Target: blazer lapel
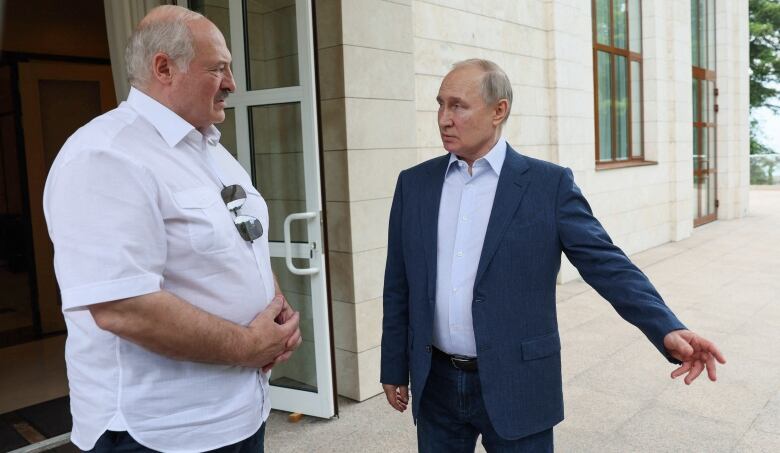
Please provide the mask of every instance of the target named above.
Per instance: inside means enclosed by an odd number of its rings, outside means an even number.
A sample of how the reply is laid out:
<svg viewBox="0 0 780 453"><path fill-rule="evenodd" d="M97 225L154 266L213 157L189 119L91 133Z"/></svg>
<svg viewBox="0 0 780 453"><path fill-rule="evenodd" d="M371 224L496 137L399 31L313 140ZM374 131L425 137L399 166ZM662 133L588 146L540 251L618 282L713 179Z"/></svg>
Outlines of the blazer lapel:
<svg viewBox="0 0 780 453"><path fill-rule="evenodd" d="M520 204L530 182L530 177L527 171L529 167L525 160L507 144L507 151L505 159L497 185L496 191L475 280L475 287L479 282L492 258L510 222L514 216Z"/></svg>
<svg viewBox="0 0 780 453"><path fill-rule="evenodd" d="M427 178L422 186L423 190L420 196L420 202L421 236L423 240L424 253L427 267L428 293L429 301L433 301L435 296L437 268L438 217L441 197L446 169L449 161L449 153L439 158L429 167Z"/></svg>

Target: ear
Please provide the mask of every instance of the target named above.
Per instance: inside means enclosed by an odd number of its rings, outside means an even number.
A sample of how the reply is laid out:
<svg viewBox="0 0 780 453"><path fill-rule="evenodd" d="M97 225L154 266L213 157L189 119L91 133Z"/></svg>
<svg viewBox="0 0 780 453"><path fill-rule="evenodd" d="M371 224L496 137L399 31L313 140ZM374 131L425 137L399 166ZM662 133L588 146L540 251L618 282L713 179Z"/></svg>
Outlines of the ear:
<svg viewBox="0 0 780 453"><path fill-rule="evenodd" d="M509 107L507 99L500 99L496 104L494 108L494 113L492 123L496 126L500 126L503 122L509 112Z"/></svg>
<svg viewBox="0 0 780 453"><path fill-rule="evenodd" d="M159 51L152 58L152 77L164 85L168 85L172 83L174 72L176 69L174 63L168 55Z"/></svg>

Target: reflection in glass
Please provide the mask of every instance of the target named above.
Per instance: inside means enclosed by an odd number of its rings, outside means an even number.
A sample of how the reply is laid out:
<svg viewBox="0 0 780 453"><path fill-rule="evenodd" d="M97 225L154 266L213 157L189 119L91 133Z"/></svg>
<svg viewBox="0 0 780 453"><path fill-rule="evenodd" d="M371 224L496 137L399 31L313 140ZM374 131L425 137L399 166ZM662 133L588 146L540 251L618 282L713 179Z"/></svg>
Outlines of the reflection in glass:
<svg viewBox="0 0 780 453"><path fill-rule="evenodd" d="M643 141L642 106L641 75L641 64L636 61L631 61L631 71L630 75L631 85L631 131L632 157L641 157L642 153Z"/></svg>
<svg viewBox="0 0 780 453"><path fill-rule="evenodd" d="M286 217L293 213L306 211L301 122L301 110L299 102L250 107L249 113L252 136L251 142L255 183L268 204L270 221L269 230L269 241L283 242L283 224ZM291 223L291 238L293 242L308 242L307 221L296 221Z"/></svg>
<svg viewBox="0 0 780 453"><path fill-rule="evenodd" d="M608 53L597 51L598 67L598 109L599 131L599 160L604 161L612 160L612 113L611 82L610 57Z"/></svg>
<svg viewBox="0 0 780 453"><path fill-rule="evenodd" d="M708 61L706 67L711 70L715 70L715 4L714 0L707 0L708 7L707 8L707 51Z"/></svg>
<svg viewBox="0 0 780 453"><path fill-rule="evenodd" d="M700 164L700 128L693 125L693 180L694 196L695 198L692 204L694 220L699 217L699 204L700 178L701 171Z"/></svg>
<svg viewBox="0 0 780 453"><path fill-rule="evenodd" d="M706 152L708 160L714 164L715 162L716 142L715 127L711 126L706 129L708 137L708 142L709 146Z"/></svg>
<svg viewBox="0 0 780 453"><path fill-rule="evenodd" d="M613 12L614 34L614 46L620 48L626 48L627 41L626 30L626 8L627 10L626 0L613 0Z"/></svg>
<svg viewBox="0 0 780 453"><path fill-rule="evenodd" d="M698 41L699 45L699 66L705 68L708 66L707 56L708 58L707 47L707 31L706 8L706 0L698 0L699 4L697 14L698 16L697 21L699 37Z"/></svg>
<svg viewBox="0 0 780 453"><path fill-rule="evenodd" d="M628 93L627 67L627 59L622 56L615 56L616 70L616 96L617 140L616 149L617 153L616 160L626 160L628 157Z"/></svg>
<svg viewBox="0 0 780 453"><path fill-rule="evenodd" d="M704 172L700 175L701 183L698 194L698 202L699 206L698 211L699 217L703 217L707 215L706 211L708 204L707 200L708 196L709 175L708 173Z"/></svg>
<svg viewBox="0 0 780 453"><path fill-rule="evenodd" d="M610 5L610 0L596 0L596 34L597 42L606 45L610 45L610 13L609 9Z"/></svg>
<svg viewBox="0 0 780 453"><path fill-rule="evenodd" d="M631 52L641 53L641 15L640 0L629 0L629 34L630 32L629 48Z"/></svg>
<svg viewBox="0 0 780 453"><path fill-rule="evenodd" d="M698 94L699 88L699 80L694 78L692 81L692 94L693 116L693 122L701 122L700 113L700 99Z"/></svg>
<svg viewBox="0 0 780 453"><path fill-rule="evenodd" d="M707 131L708 128L700 128L700 138L699 161L700 171L706 172L709 168L708 154L709 138Z"/></svg>
<svg viewBox="0 0 780 453"><path fill-rule="evenodd" d="M234 158L237 158L237 142L236 137L235 114L235 108L225 108L225 119L223 123L214 124L221 133L220 142Z"/></svg>
<svg viewBox="0 0 780 453"><path fill-rule="evenodd" d="M295 0L251 0L246 3L245 11L246 55L248 76L247 81L247 91L294 86L299 85L298 50Z"/></svg>
<svg viewBox="0 0 780 453"><path fill-rule="evenodd" d="M715 173L713 172L709 174L707 181L708 203L708 208L707 215L714 214L716 211L716 186L714 177Z"/></svg>
<svg viewBox="0 0 780 453"><path fill-rule="evenodd" d="M699 40L699 28L698 23L699 19L698 10L698 0L691 0L691 28L691 34L692 66L701 66L700 61L700 56L699 51L700 47Z"/></svg>
<svg viewBox="0 0 780 453"><path fill-rule="evenodd" d="M189 9L198 12L206 17L215 24L222 33L225 38L228 49L230 49L231 43L230 29L229 12L229 0L189 0Z"/></svg>
<svg viewBox="0 0 780 453"><path fill-rule="evenodd" d="M276 386L313 392L317 392L317 383L314 341L315 341L314 333L311 292L309 281L309 277L294 275L288 271L283 257L271 257L271 266L282 291L292 308L300 313L300 330L303 341L299 348L294 352L288 361L276 365L273 369L270 384ZM296 267L303 268L309 267L309 259L293 259L293 263Z"/></svg>

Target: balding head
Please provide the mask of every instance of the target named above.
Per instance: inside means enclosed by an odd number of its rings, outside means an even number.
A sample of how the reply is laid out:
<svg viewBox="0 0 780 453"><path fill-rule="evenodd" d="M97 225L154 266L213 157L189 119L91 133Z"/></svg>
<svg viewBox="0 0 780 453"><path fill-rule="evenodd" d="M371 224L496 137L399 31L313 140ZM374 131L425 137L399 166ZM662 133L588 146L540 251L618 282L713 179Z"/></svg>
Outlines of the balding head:
<svg viewBox="0 0 780 453"><path fill-rule="evenodd" d="M201 19L206 20L202 15L182 7L170 5L164 5L152 9L139 23L128 41L125 54L126 66L128 79L131 85L137 88L143 88L147 85L152 74L153 56L158 53L164 53L172 59L181 72L186 72L189 64L195 54L195 50L192 33L188 22Z"/></svg>

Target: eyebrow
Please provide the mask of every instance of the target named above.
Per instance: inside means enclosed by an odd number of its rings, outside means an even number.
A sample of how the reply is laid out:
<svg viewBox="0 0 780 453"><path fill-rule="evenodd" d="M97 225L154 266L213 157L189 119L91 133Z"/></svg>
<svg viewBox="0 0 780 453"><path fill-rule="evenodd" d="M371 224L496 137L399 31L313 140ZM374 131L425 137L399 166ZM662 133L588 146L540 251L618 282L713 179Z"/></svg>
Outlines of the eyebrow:
<svg viewBox="0 0 780 453"><path fill-rule="evenodd" d="M462 102L464 101L459 97L449 97L448 99L455 103ZM438 96L437 94L436 99L438 102L442 102L445 100L439 95Z"/></svg>

